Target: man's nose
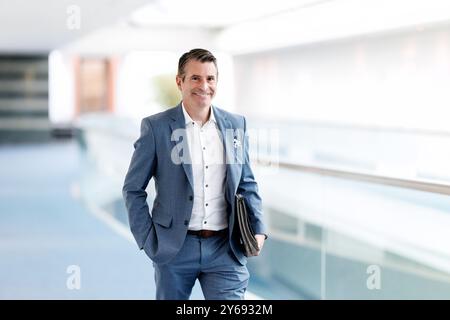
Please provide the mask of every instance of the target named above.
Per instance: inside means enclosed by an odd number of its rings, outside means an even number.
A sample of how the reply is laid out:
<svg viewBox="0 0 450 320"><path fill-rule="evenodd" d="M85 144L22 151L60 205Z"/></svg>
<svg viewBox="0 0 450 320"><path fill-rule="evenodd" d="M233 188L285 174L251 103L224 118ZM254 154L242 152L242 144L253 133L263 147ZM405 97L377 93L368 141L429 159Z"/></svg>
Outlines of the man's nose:
<svg viewBox="0 0 450 320"><path fill-rule="evenodd" d="M200 86L201 88L202 89L206 91L207 91L208 87L208 84L206 80L201 80Z"/></svg>

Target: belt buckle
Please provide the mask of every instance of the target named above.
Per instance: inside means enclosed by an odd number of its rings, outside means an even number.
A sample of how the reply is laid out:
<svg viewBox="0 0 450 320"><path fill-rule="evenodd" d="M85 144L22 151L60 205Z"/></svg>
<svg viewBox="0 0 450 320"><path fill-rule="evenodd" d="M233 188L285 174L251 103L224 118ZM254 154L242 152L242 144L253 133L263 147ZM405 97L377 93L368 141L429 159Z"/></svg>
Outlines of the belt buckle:
<svg viewBox="0 0 450 320"><path fill-rule="evenodd" d="M212 234L213 236L215 232L211 230L201 230L200 232L200 236L203 238L208 238L212 236Z"/></svg>

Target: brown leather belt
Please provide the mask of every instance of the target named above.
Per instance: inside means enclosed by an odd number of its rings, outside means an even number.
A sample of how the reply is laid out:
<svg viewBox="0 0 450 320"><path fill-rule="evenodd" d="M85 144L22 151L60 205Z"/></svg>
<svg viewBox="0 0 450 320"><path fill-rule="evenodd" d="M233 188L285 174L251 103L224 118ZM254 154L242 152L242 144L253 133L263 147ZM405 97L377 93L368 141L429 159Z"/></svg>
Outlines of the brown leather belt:
<svg viewBox="0 0 450 320"><path fill-rule="evenodd" d="M187 233L192 235L196 235L202 238L208 238L214 236L223 236L227 234L228 227L224 229L216 231L212 230L188 230Z"/></svg>

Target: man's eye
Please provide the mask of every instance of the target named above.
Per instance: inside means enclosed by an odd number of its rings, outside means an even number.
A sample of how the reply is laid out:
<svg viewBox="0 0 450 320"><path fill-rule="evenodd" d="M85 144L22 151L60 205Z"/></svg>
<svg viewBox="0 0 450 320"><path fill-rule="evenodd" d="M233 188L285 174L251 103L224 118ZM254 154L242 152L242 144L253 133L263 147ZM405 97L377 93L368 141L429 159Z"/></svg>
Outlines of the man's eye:
<svg viewBox="0 0 450 320"><path fill-rule="evenodd" d="M213 77L209 78L208 77L208 81L215 81L215 78Z"/></svg>
<svg viewBox="0 0 450 320"><path fill-rule="evenodd" d="M198 77L192 77L191 79L196 81L197 79L198 81Z"/></svg>

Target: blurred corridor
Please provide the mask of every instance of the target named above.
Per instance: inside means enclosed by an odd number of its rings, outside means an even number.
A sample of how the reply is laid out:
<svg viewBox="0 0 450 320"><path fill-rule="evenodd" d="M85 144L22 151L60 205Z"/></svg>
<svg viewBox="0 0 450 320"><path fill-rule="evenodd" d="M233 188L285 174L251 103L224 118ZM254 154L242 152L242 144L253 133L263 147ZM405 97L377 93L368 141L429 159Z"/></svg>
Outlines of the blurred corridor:
<svg viewBox="0 0 450 320"><path fill-rule="evenodd" d="M87 1L61 2L45 1L20 12L23 0L14 5L0 1L0 299L154 299L153 267L150 260L138 249L131 234L121 190L142 118L177 105L181 97L174 81L179 55L195 47L209 48L218 59L219 83L214 105L245 116L248 121L252 161L259 186L270 236L260 257L249 259L250 281L247 299L450 299L450 131L448 126L450 95L450 4L444 0L421 1L327 0L222 2L214 9L203 0L195 0L189 5L177 0L131 1L122 4L101 0L93 4ZM45 6L49 16L32 15L34 6ZM147 187L150 207L155 193L153 182ZM191 299L204 299L197 283Z"/></svg>

